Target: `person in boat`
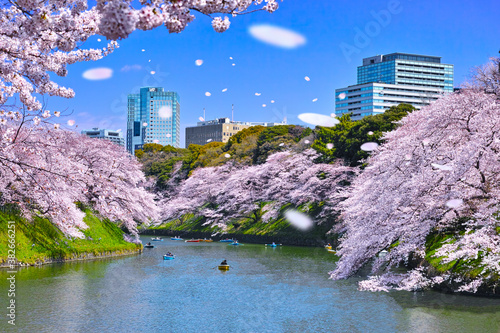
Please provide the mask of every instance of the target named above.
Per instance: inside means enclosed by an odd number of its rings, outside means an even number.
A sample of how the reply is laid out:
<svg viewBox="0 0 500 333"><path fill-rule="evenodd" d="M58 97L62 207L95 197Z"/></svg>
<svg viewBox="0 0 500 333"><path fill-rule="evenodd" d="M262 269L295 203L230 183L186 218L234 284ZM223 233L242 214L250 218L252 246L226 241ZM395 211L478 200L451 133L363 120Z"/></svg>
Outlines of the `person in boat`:
<svg viewBox="0 0 500 333"><path fill-rule="evenodd" d="M228 265L226 259L224 259L221 263L220 265Z"/></svg>
<svg viewBox="0 0 500 333"><path fill-rule="evenodd" d="M151 242L148 242L147 245L150 246L151 244Z"/></svg>
<svg viewBox="0 0 500 333"><path fill-rule="evenodd" d="M276 245L274 241L272 244L272 246L275 246Z"/></svg>

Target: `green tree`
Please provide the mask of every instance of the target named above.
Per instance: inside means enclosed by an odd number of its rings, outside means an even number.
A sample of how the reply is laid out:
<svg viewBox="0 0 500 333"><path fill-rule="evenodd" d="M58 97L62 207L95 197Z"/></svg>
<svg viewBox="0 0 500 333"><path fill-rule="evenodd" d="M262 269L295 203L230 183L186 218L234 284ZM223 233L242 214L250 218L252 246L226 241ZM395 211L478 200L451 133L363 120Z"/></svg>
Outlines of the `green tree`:
<svg viewBox="0 0 500 333"><path fill-rule="evenodd" d="M338 158L344 159L347 164L351 166L361 165L361 161L368 157L368 153L360 149L362 144L368 142L375 142L379 144L383 143L382 136L384 132L388 132L394 130L398 125L396 122L400 120L415 109L412 105L406 104L400 104L390 108L381 114L365 117L358 121L352 121L349 115L345 114L339 119L341 123L332 128L318 127L316 131L316 139L313 144L313 148L317 151L322 154L317 160L317 162L326 163L331 163ZM334 144L332 149L327 149L327 144Z"/></svg>

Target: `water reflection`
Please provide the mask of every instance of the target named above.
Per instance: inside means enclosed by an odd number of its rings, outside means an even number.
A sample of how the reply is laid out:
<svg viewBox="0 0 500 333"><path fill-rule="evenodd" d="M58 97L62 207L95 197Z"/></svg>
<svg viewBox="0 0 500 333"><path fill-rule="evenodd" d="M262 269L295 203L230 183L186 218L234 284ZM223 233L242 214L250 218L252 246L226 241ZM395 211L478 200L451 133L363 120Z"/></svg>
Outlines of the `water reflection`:
<svg viewBox="0 0 500 333"><path fill-rule="evenodd" d="M158 248L145 250L142 255L111 259L53 265L23 269L18 272L18 332L129 332L133 331L168 332L202 331L209 332L467 332L498 332L500 327L500 300L429 292L421 293L396 292L384 293L358 292L356 279L329 281L327 272L334 267L335 257L323 249L294 247L267 248L262 245L229 246L222 243L186 243L166 240L155 244ZM226 272L219 271L216 266L225 258L232 268ZM167 250L177 255L175 260L163 260L162 256ZM1 271L0 289L6 290L6 271ZM1 331L10 330L5 321L0 324Z"/></svg>

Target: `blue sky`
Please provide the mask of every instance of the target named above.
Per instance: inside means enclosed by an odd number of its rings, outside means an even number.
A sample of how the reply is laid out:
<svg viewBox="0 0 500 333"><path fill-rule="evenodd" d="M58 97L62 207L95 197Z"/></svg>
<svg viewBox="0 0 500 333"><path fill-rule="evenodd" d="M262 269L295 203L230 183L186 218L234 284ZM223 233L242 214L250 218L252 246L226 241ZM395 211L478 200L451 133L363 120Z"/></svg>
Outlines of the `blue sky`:
<svg viewBox="0 0 500 333"><path fill-rule="evenodd" d="M65 111L68 119L75 119L79 130L95 127L126 130L126 94L137 92L140 86L162 86L167 90L179 92L181 100L181 143L184 147L184 127L194 126L206 107L206 119L231 116L231 103L235 107L234 119L244 121L281 121L286 115L288 123L305 125L297 117L300 113L309 112L328 114L334 112L334 89L356 83L356 69L364 57L395 52L414 53L443 57L441 62L455 64L455 86L459 86L468 76L472 67L483 64L492 56L497 56L500 48L500 3L496 0L471 2L462 0L430 1L393 0L389 1L331 0L306 1L284 0L274 14L263 12L231 18L231 29L221 34L212 31L210 18L200 15L181 34L171 34L163 27L148 32L136 31L111 55L99 61L79 63L69 66L69 75L64 78L52 76L59 84L73 88L77 96L70 100L51 97L47 99L47 109ZM267 24L289 29L304 36L307 43L291 50L264 43L252 37L247 31L252 25ZM97 67L107 67L113 70L112 77L105 80L92 81L82 78L83 71ZM104 37L99 43L96 36L85 43L84 48L105 47ZM377 23L376 13L386 13L383 24ZM359 31L370 32L365 39L359 38ZM202 67L194 65L196 59L203 59ZM132 67L127 71L121 71L126 66ZM210 92L212 96L206 97L205 92Z"/></svg>

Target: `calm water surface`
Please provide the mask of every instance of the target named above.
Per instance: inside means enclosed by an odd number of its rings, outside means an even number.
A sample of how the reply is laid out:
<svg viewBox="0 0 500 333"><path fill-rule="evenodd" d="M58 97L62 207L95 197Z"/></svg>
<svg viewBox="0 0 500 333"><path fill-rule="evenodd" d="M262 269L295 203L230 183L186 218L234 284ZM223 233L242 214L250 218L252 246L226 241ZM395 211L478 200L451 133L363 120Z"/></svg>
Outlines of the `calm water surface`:
<svg viewBox="0 0 500 333"><path fill-rule="evenodd" d="M435 292L412 293L406 292L374 293L357 291L357 278L341 281L329 281L327 272L334 267L335 257L321 248L290 247L272 248L252 244L236 247L221 243L186 243L179 241L167 240L153 243L158 247L146 250L141 255L85 262L70 263L20 269L17 275L17 324L15 329L8 326L3 311L0 332L238 332L500 332L500 299L492 299L443 294ZM7 271L0 270L0 298L3 309L7 306ZM222 272L215 268L225 258L232 267L228 272ZM168 250L176 254L176 259L164 261L161 255ZM142 236L143 244L151 238Z"/></svg>

